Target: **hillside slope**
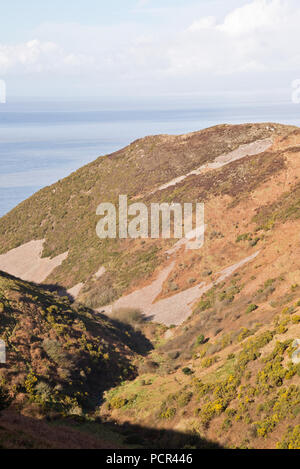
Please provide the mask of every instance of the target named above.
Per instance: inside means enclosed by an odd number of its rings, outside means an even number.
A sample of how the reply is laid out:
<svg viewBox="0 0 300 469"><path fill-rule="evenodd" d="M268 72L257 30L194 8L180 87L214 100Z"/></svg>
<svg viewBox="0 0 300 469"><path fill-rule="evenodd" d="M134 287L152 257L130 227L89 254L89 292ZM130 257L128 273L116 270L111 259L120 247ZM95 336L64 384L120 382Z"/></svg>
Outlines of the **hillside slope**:
<svg viewBox="0 0 300 469"><path fill-rule="evenodd" d="M114 323L82 306L72 306L68 298L61 298L46 291L42 288L0 272L0 337L6 343L7 357L6 364L0 365L0 380L12 400L18 402L23 409L35 402L47 411L56 411L62 414L82 413L83 409L93 408L100 402L103 391L124 378L134 376L135 370L133 362L140 344L137 335L127 326Z"/></svg>
<svg viewBox="0 0 300 469"><path fill-rule="evenodd" d="M165 437L164 447L172 447L174 440L184 445L191 440L202 448L219 448L218 444L178 432L163 432L143 426L118 424L99 416L99 406L103 401L103 392L138 375L138 365L153 347L144 332L155 342L165 330L159 326L145 323L142 327L143 331L131 326L129 322L113 321L82 306L71 305L70 300L50 293L42 287L0 272L0 338L6 343L6 363L0 364L0 448L35 449L43 448L50 449L108 449L158 447Z"/></svg>
<svg viewBox="0 0 300 469"><path fill-rule="evenodd" d="M193 314L181 326L169 328L155 345L155 349L140 363L138 377L108 391L105 396L107 401L102 405L100 415L120 423L129 422L156 429L178 431L216 442L223 448L290 449L300 449L300 272L299 265L291 271L291 263L286 263L278 270L273 269L269 278L265 276L267 272L257 263L245 266L230 279L215 285L194 305ZM192 448L199 447L191 443ZM299 282L294 284L292 278Z"/></svg>
<svg viewBox="0 0 300 469"><path fill-rule="evenodd" d="M238 126L223 125L181 136L157 136L141 139L115 154L99 158L58 183L44 189L27 200L1 219L0 230L0 268L25 279L60 285L67 289L75 288L80 300L92 307L100 307L109 303L156 275L165 263L168 251L173 243L165 240L100 240L96 235L95 229L99 218L96 214L96 207L103 202L118 203L119 194L127 194L130 200L147 202L206 202L210 214L221 204L228 207L232 199L236 205L270 178L285 172L284 143L281 148L276 148L277 143L296 130L292 127L272 124L250 124ZM275 141L271 150L261 151L261 143L257 148L256 155L252 148L245 151L244 158L235 160L236 155L222 167L197 173L198 169L215 161L235 151L243 151L243 147L267 140L267 148ZM39 250L43 258L57 258L48 271L49 262L40 270ZM175 185L167 184L185 175L190 175ZM32 259L31 269L24 265L24 257ZM232 256L240 261L240 249ZM228 266L219 259L220 270ZM225 228L219 227L226 237ZM216 231L211 223L210 231Z"/></svg>
<svg viewBox="0 0 300 469"><path fill-rule="evenodd" d="M134 436L134 425L138 425L141 446L163 445L196 447L211 446L242 448L299 448L300 414L299 362L300 326L300 129L276 124L248 124L237 126L222 125L184 136L161 136L147 137L112 155L102 157L58 183L39 192L0 220L0 268L26 279L44 283L43 288L1 273L2 294L1 335L9 344L13 359L3 376L12 394L16 386L18 399L38 399L46 384L53 390L57 385L67 385L67 394L53 393L62 413L68 401L67 412L90 405L94 416L131 429L130 441ZM117 202L119 194L127 194L132 202L205 202L205 244L201 249L187 250L185 242L157 239L99 240L96 235L96 208L100 202ZM53 340L59 343L64 352L58 355L58 369L51 358ZM85 377L71 367L69 353L83 366ZM47 293L46 289L78 297L72 306L68 299ZM94 403L98 392L106 398L98 410ZM90 402L81 402L78 393L87 392ZM119 319L119 323L103 316L103 312ZM61 383L61 373L67 372L66 382ZM144 322L137 310L143 313L149 322ZM130 322L132 326L120 325L120 321ZM99 336L104 347L98 351ZM92 370L90 379L84 367Z"/></svg>

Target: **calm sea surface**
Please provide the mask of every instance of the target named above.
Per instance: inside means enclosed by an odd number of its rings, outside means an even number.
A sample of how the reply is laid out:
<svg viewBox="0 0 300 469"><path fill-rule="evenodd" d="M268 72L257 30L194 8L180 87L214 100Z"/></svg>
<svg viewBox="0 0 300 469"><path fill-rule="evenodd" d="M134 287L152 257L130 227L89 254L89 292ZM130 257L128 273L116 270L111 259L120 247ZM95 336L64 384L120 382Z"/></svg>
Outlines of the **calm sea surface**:
<svg viewBox="0 0 300 469"><path fill-rule="evenodd" d="M6 213L23 200L44 186L51 184L102 155L108 154L121 148L140 137L162 133L177 134L194 131L222 123L264 122L268 121L286 123L300 126L300 106L289 104L277 106L254 105L233 107L227 106L222 108L206 106L201 108L160 110L104 110L100 103L69 103L56 105L55 103L20 103L16 102L0 106L0 217Z"/></svg>

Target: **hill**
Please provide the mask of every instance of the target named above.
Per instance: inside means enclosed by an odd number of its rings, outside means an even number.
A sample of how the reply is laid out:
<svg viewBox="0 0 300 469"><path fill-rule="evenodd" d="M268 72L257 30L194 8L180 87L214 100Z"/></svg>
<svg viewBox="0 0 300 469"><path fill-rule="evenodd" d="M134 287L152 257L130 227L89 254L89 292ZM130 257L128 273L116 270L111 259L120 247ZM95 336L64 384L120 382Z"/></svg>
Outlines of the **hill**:
<svg viewBox="0 0 300 469"><path fill-rule="evenodd" d="M66 398L71 399L70 409L81 407L83 419L91 417L118 424L132 443L135 434L133 428L138 425L140 446L152 448L154 444L191 447L276 448L299 448L300 410L299 370L300 308L299 222L300 216L300 130L294 127L266 123L235 126L223 125L181 136L154 136L139 140L115 154L102 157L63 180L39 192L0 220L0 268L23 279L19 280L3 273L3 303L1 335L10 345L14 359L5 376L11 391L22 382L14 398L22 400L26 394L26 381L40 372L41 381L53 390L60 381L59 371L66 359L66 370L72 373L72 385L62 397L55 398L63 415ZM163 239L117 239L101 240L96 236L97 206L102 202L118 203L119 194L127 194L130 202L161 202L205 202L205 245L200 249L186 249L186 242ZM37 367L29 379L21 359L14 350L14 341L7 334L18 331L7 295L7 289L20 310L26 312L18 346L28 363ZM64 354L58 355L56 368L51 359L53 340L59 342ZM97 363L92 361L88 351L97 352L99 337L106 343ZM82 388L80 371L86 366L92 371ZM73 401L81 391L88 393L89 402ZM80 345L79 329L84 331L89 346ZM76 373L70 363L72 356L82 365ZM95 397L99 390L104 399L95 406ZM55 292L77 299L72 305L67 297L60 298ZM109 355L108 380L103 384L107 372L105 356ZM33 380L33 397L39 393Z"/></svg>
<svg viewBox="0 0 300 469"><path fill-rule="evenodd" d="M26 280L56 284L79 294L79 299L91 307L100 307L110 303L148 279L161 268L165 261L166 251L172 246L172 242L150 239L145 242L128 240L100 240L94 232L99 218L96 214L96 207L103 202L118 203L119 194L128 194L129 201L156 202L187 202L216 200L220 204L220 198L234 199L236 205L269 178L284 171L284 158L280 149L261 153L259 146L258 154L238 160L219 169L189 176L178 184L159 190L164 185L173 180L240 148L245 145L272 138L276 142L297 129L287 126L267 124L251 124L238 126L223 125L179 137L167 135L148 137L137 141L117 153L102 157L55 184L42 190L21 204L0 220L0 268ZM30 259L30 264L24 263L24 259Z"/></svg>

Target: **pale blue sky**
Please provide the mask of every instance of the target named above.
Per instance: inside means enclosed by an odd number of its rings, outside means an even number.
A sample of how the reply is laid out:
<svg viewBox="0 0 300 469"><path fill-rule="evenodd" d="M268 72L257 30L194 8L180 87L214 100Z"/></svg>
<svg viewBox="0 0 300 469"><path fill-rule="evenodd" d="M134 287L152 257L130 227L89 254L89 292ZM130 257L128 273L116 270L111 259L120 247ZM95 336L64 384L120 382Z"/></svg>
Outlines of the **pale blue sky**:
<svg viewBox="0 0 300 469"><path fill-rule="evenodd" d="M53 0L47 3L36 0L12 0L1 5L0 78L7 81L8 96L159 96L196 96L200 95L236 97L259 96L289 96L291 81L300 77L300 5L298 0L113 0L109 2L100 0Z"/></svg>
<svg viewBox="0 0 300 469"><path fill-rule="evenodd" d="M156 26L160 23L168 23L168 16L162 13L167 10L170 16L177 16L178 8L184 10L184 16L186 20L193 18L196 13L206 15L212 14L220 16L234 7L238 7L248 2L244 0L139 0L93 0L53 0L49 2L42 2L38 0L12 0L1 5L1 41L13 42L27 40L31 32L40 25L44 23L79 23L94 26L106 26L124 22L139 21L144 24ZM182 22L182 16L177 19Z"/></svg>

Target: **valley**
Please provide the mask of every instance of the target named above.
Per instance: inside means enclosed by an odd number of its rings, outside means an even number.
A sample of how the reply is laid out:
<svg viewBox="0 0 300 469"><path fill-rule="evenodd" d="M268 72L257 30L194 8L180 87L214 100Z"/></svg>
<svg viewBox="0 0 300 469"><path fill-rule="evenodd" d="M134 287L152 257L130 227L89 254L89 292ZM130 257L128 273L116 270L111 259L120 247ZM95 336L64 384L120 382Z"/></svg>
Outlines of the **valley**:
<svg viewBox="0 0 300 469"><path fill-rule="evenodd" d="M300 449L300 367L297 350L300 336L300 128L272 123L235 125L220 125L189 134L177 136L162 135L146 137L111 155L103 156L53 185L45 187L0 219L0 337L7 345L7 363L0 366L0 447L161 448ZM129 203L205 203L205 236L202 248L188 249L189 239L100 239L95 232L99 217L96 212L99 202L119 205L119 194L128 194Z"/></svg>

